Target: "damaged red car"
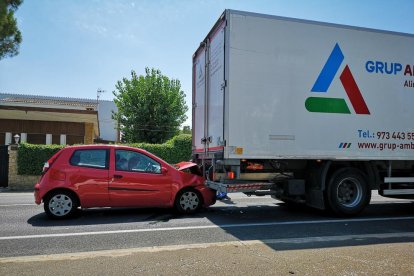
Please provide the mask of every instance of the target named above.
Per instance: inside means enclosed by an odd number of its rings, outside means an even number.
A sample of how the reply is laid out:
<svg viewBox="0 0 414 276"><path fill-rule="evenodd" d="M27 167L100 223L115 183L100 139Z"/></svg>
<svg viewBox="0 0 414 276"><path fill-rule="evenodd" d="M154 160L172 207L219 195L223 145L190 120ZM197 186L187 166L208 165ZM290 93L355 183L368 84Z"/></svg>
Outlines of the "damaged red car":
<svg viewBox="0 0 414 276"><path fill-rule="evenodd" d="M179 163L176 168L145 150L126 146L108 145L86 145L82 146L68 146L59 151L45 163L40 181L35 186L35 201L39 206L43 200L45 213L53 219L70 217L79 208L106 207L149 207L176 208L180 213L189 214L197 212L200 208L209 206L215 203L215 191L208 188L204 185L204 178L196 173L183 172L196 169L195 164L188 162Z"/></svg>

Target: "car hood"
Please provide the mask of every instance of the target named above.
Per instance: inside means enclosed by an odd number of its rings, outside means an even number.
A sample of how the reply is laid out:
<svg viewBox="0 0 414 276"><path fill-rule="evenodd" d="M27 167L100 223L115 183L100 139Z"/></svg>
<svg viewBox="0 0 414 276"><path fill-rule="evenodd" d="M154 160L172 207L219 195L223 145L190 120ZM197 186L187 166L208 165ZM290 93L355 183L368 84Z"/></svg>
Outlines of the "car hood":
<svg viewBox="0 0 414 276"><path fill-rule="evenodd" d="M185 161L175 164L175 168L180 171L191 168L192 167L197 166L197 164L192 162L186 162Z"/></svg>

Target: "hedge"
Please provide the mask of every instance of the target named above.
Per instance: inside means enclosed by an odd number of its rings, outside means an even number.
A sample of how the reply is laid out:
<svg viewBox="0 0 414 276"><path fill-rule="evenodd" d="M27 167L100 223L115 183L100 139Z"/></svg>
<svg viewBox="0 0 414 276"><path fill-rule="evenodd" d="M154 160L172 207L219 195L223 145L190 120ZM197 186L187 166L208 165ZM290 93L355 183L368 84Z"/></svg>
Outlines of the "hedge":
<svg viewBox="0 0 414 276"><path fill-rule="evenodd" d="M32 144L22 143L18 149L18 154L17 158L18 170L17 170L19 175L39 175L41 174L44 163L48 160L57 152L65 146L61 145L36 145Z"/></svg>
<svg viewBox="0 0 414 276"><path fill-rule="evenodd" d="M176 136L171 139L163 144L155 144L141 143L127 144L132 147L141 148L159 157L172 165L181 161L186 161L190 160L192 152L192 136L187 134L182 134L177 136Z"/></svg>
<svg viewBox="0 0 414 276"><path fill-rule="evenodd" d="M22 143L18 150L18 157L17 161L18 167L18 175L40 175L45 162L58 151L65 146L59 145L37 145ZM133 147L141 148L157 156L171 164L177 163L181 161L188 161L191 157L192 138L191 135L186 134L182 134L172 138L164 144L150 144L144 143L124 144Z"/></svg>

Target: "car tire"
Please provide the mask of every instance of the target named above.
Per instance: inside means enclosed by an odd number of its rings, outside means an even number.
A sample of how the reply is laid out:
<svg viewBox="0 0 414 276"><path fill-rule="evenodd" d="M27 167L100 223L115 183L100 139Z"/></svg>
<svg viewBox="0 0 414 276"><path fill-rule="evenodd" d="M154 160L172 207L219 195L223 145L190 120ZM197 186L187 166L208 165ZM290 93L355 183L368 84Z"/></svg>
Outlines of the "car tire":
<svg viewBox="0 0 414 276"><path fill-rule="evenodd" d="M175 208L179 213L184 214L193 214L195 213L201 208L203 200L201 194L197 191L194 189L187 189L179 192L176 197L175 204Z"/></svg>
<svg viewBox="0 0 414 276"><path fill-rule="evenodd" d="M73 216L78 208L79 204L77 197L73 193L66 191L54 191L46 196L44 199L44 208L45 212L49 218L54 219L64 219Z"/></svg>
<svg viewBox="0 0 414 276"><path fill-rule="evenodd" d="M353 216L359 213L369 204L371 197L371 191L364 175L360 170L352 168L344 168L335 172L330 179L326 192L327 201L329 209L337 216Z"/></svg>

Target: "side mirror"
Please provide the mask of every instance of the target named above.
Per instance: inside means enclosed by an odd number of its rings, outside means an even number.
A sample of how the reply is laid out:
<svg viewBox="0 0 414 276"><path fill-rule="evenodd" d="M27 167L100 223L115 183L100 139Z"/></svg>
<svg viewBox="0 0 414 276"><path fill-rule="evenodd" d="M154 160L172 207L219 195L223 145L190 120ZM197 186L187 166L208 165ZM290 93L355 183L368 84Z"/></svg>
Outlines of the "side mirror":
<svg viewBox="0 0 414 276"><path fill-rule="evenodd" d="M161 173L162 175L166 175L168 171L169 170L165 167L162 167L161 169Z"/></svg>

